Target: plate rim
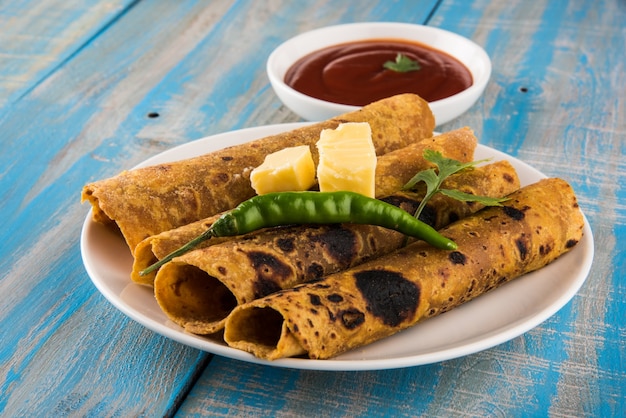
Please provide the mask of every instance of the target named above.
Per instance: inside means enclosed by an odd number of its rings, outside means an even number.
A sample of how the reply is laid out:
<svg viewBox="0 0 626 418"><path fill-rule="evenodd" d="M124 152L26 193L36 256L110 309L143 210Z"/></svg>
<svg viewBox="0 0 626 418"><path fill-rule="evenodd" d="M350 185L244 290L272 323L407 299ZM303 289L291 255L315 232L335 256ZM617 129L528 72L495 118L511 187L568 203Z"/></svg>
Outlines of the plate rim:
<svg viewBox="0 0 626 418"><path fill-rule="evenodd" d="M134 321L156 333L177 342L212 354L246 362L276 367L305 370L348 371L382 370L425 365L466 356L489 349L513 339L533 329L557 313L577 294L589 275L594 257L594 242L592 230L584 213L584 236L576 247L583 248L583 257L579 272L563 294L545 308L533 314L531 318L507 324L504 331L493 330L484 338L479 338L471 342L430 353L373 359L343 359L339 356L335 358L320 360L300 358L288 358L270 361L258 358L251 354L183 331L181 327L164 325L153 318L129 306L100 278L92 259L89 246L89 236L93 228L103 227L92 220L92 209L90 208L83 222L80 237L80 247L82 262L90 279L100 293L117 309ZM169 155L192 150L200 144L206 145L202 152L207 152L246 142L269 135L305 126L312 122L293 122L265 125L233 130L203 137L168 149L148 158L133 168L137 168L164 161L174 161L186 158L168 158ZM479 148L514 161L540 178L547 177L543 173L513 156L485 145L478 144ZM224 144L218 141L223 137L231 137L241 136ZM132 282L128 277L129 285L149 288ZM481 300L479 297L470 303Z"/></svg>

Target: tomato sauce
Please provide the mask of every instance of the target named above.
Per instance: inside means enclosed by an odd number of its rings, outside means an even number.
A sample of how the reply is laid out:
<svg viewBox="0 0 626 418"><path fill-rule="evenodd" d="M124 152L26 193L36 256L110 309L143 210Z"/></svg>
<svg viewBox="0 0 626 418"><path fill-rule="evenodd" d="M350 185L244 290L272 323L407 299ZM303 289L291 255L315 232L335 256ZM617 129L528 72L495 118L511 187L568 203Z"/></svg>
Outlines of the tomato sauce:
<svg viewBox="0 0 626 418"><path fill-rule="evenodd" d="M319 50L300 59L285 74L285 84L304 94L327 101L349 105L362 106L384 98L403 93L414 93L430 102L449 97L466 89L473 84L471 73L461 62L445 53L422 44L392 39L380 39L340 44ZM418 71L399 72L384 68L383 64L388 61L395 62L397 54L402 54L418 63L420 67Z"/></svg>

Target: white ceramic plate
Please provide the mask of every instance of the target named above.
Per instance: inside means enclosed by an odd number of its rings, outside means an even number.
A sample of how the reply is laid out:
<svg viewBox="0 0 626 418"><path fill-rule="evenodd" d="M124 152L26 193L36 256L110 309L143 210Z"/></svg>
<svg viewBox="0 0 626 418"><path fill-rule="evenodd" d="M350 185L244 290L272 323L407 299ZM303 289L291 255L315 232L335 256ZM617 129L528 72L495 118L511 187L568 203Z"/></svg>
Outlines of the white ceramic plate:
<svg viewBox="0 0 626 418"><path fill-rule="evenodd" d="M151 330L186 345L219 355L244 361L280 367L322 370L364 370L387 369L427 364L459 357L487 349L516 337L535 327L553 315L573 297L585 280L590 270L594 252L592 232L586 222L584 237L572 251L541 270L526 275L438 317L429 319L409 329L388 338L329 360L286 359L269 362L259 359L245 352L230 348L223 343L187 333L180 327L169 321L157 305L151 288L132 283L129 277L132 266L132 258L123 238L91 220L91 210L84 222L81 238L81 249L84 265L95 286L120 311ZM183 159L302 126L304 124L282 124L239 130L205 138L171 149L145 161L141 166ZM475 159L490 158L495 160L508 159L517 170L523 186L545 177L541 172L514 158L486 146L478 145Z"/></svg>

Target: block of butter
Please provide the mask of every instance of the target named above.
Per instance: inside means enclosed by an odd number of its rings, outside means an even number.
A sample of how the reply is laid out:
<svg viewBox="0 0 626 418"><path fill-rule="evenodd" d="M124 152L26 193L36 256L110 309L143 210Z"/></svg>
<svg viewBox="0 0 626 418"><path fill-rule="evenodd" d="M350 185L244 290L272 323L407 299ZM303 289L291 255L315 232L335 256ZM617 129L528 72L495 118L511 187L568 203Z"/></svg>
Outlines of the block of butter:
<svg viewBox="0 0 626 418"><path fill-rule="evenodd" d="M317 146L319 153L319 162L317 170L317 174L320 191L353 191L371 197L375 197L375 172L377 160L369 122L342 123L335 129L326 129L321 132Z"/></svg>
<svg viewBox="0 0 626 418"><path fill-rule="evenodd" d="M274 192L309 190L315 183L315 166L309 146L303 145L304 146L290 147L271 154L267 155L263 163L251 171L251 185L258 195Z"/></svg>

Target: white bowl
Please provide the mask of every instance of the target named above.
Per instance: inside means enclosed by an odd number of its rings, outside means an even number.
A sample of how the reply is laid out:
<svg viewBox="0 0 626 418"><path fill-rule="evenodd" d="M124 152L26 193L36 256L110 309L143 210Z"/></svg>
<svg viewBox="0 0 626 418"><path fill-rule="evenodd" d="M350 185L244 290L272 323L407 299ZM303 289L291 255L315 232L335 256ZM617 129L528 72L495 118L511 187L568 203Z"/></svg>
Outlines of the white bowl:
<svg viewBox="0 0 626 418"><path fill-rule="evenodd" d="M465 65L472 75L473 84L465 90L447 98L431 102L430 106L438 126L454 119L468 110L478 99L484 91L491 74L491 62L485 50L472 41L457 34L437 28L413 24L386 22L367 22L331 26L309 31L292 38L278 46L269 56L266 67L269 80L276 94L286 106L305 120L314 121L326 120L340 114L356 110L358 106L339 104L317 99L298 92L285 84L284 77L287 71L297 60L310 53L332 45L368 39L401 39L418 42L447 53Z"/></svg>

